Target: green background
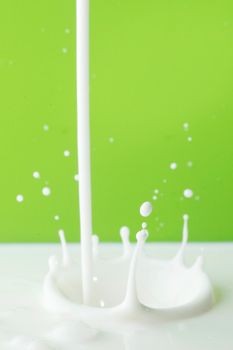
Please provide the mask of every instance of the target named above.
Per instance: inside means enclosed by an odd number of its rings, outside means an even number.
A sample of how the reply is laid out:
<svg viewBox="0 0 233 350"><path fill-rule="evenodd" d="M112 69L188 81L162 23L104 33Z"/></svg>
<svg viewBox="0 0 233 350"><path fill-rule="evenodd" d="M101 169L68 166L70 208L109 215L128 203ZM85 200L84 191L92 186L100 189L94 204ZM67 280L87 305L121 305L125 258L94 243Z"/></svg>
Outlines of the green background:
<svg viewBox="0 0 233 350"><path fill-rule="evenodd" d="M181 236L182 214L190 213L191 240L233 240L232 205L232 172L233 58L233 4L231 0L178 0L172 1L136 0L91 0L91 120L93 200L93 217L94 231L105 241L119 240L119 228L123 225L129 225L133 236L142 223L139 213L139 205L146 200L151 200L154 208L153 213L148 220L151 240L179 240ZM42 0L38 1L20 0L0 1L0 98L1 186L1 212L0 241L57 241L57 229L64 228L68 239L74 241L79 239L77 183L73 179L77 171L76 150L75 40L75 0ZM184 199L182 193L188 187L195 193L192 199ZM48 197L44 197L41 191L47 182L53 193ZM21 204L16 201L16 194L23 194L25 199ZM157 200L152 200L155 188L161 190ZM33 179L33 171L40 171L41 179ZM169 167L171 162L177 162L178 168L172 171ZM71 151L71 156L67 158L62 154L66 149ZM189 130L185 131L182 125L189 122ZM60 221L54 221L54 215L60 215ZM44 125L50 126L48 132L43 129ZM187 166L188 161L194 162L192 167ZM191 135L192 142L186 140Z"/></svg>

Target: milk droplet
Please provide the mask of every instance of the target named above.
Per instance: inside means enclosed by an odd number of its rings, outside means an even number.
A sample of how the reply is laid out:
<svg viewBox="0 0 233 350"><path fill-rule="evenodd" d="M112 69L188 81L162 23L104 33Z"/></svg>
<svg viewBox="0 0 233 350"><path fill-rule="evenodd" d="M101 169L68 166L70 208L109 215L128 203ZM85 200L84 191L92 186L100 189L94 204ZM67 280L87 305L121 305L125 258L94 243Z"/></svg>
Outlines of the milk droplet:
<svg viewBox="0 0 233 350"><path fill-rule="evenodd" d="M62 47L62 51L65 55L66 53L67 55L68 49L64 47L63 49Z"/></svg>
<svg viewBox="0 0 233 350"><path fill-rule="evenodd" d="M16 197L16 201L20 203L24 201L24 196L22 194L18 194Z"/></svg>
<svg viewBox="0 0 233 350"><path fill-rule="evenodd" d="M109 137L109 142L112 143L114 142L114 138L113 137Z"/></svg>
<svg viewBox="0 0 233 350"><path fill-rule="evenodd" d="M159 194L159 189L155 189L154 192L155 194Z"/></svg>
<svg viewBox="0 0 233 350"><path fill-rule="evenodd" d="M192 137L190 136L187 138L188 142L192 142Z"/></svg>
<svg viewBox="0 0 233 350"><path fill-rule="evenodd" d="M193 162L192 161L188 161L187 164L188 167L192 167L193 166Z"/></svg>
<svg viewBox="0 0 233 350"><path fill-rule="evenodd" d="M77 174L74 176L74 179L77 183L79 180L79 174Z"/></svg>
<svg viewBox="0 0 233 350"><path fill-rule="evenodd" d="M51 189L48 187L44 187L42 190L42 194L45 196L50 196L51 192Z"/></svg>
<svg viewBox="0 0 233 350"><path fill-rule="evenodd" d="M155 195L151 198L154 200L157 200L158 197Z"/></svg>
<svg viewBox="0 0 233 350"><path fill-rule="evenodd" d="M64 152L64 156L67 157L71 156L70 155L70 151L69 150L65 150Z"/></svg>
<svg viewBox="0 0 233 350"><path fill-rule="evenodd" d="M126 239L128 239L130 234L130 230L129 227L125 226L122 226L120 229L120 235L122 239L128 238Z"/></svg>
<svg viewBox="0 0 233 350"><path fill-rule="evenodd" d="M147 223L143 222L142 224L142 228L145 229L147 228Z"/></svg>
<svg viewBox="0 0 233 350"><path fill-rule="evenodd" d="M177 167L177 163L174 162L170 164L170 169L175 170Z"/></svg>
<svg viewBox="0 0 233 350"><path fill-rule="evenodd" d="M163 183L167 183L167 179L163 179Z"/></svg>
<svg viewBox="0 0 233 350"><path fill-rule="evenodd" d="M137 231L136 237L137 241L141 241L145 242L148 237L148 233L147 230L144 229L142 230L138 232Z"/></svg>
<svg viewBox="0 0 233 350"><path fill-rule="evenodd" d="M185 198L192 198L193 195L193 191L190 189L185 189L183 193Z"/></svg>
<svg viewBox="0 0 233 350"><path fill-rule="evenodd" d="M186 132L189 128L189 125L186 121L183 125L183 128Z"/></svg>
<svg viewBox="0 0 233 350"><path fill-rule="evenodd" d="M60 216L59 215L55 215L54 218L55 221L59 221L60 220Z"/></svg>
<svg viewBox="0 0 233 350"><path fill-rule="evenodd" d="M50 130L49 129L49 125L45 124L43 126L43 130L46 131Z"/></svg>
<svg viewBox="0 0 233 350"><path fill-rule="evenodd" d="M36 172L33 172L33 176L35 179L39 179L40 177L40 173L38 171L34 171Z"/></svg>
<svg viewBox="0 0 233 350"><path fill-rule="evenodd" d="M65 28L65 33L68 34L70 33L70 29L69 28Z"/></svg>
<svg viewBox="0 0 233 350"><path fill-rule="evenodd" d="M152 204L149 202L145 202L141 205L140 210L140 212L141 216L146 217L150 215L152 211Z"/></svg>

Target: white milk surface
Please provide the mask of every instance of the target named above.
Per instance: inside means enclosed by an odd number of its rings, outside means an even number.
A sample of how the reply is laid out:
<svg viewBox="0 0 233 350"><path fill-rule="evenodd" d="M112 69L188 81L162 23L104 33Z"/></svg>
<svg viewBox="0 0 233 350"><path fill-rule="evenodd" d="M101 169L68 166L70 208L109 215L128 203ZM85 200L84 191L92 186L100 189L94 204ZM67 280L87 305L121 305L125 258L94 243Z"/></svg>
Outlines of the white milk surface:
<svg viewBox="0 0 233 350"><path fill-rule="evenodd" d="M58 314L47 311L42 304L42 289L44 277L48 270L48 257L55 254L60 255L62 251L59 244L13 244L0 246L0 270L1 274L0 291L0 350L80 350L114 350L179 350L233 350L233 243L223 244L219 243L207 244L189 244L186 250L186 261L191 264L200 253L204 250L205 270L210 278L214 288L216 302L211 310L197 317L164 323L156 325L153 330L133 331L127 331L119 334L116 328L113 333L100 331L74 319L66 314ZM145 251L157 258L171 258L178 250L178 244L146 244ZM105 256L119 256L122 252L122 244L100 244L100 252ZM69 246L72 255L79 257L80 247L74 244Z"/></svg>

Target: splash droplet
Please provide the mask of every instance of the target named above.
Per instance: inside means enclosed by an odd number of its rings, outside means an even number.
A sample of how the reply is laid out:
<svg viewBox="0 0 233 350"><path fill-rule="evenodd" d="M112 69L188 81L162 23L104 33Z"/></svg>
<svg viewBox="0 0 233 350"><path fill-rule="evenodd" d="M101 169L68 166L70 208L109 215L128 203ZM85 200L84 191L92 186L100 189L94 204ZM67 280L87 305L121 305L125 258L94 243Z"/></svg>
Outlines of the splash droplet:
<svg viewBox="0 0 233 350"><path fill-rule="evenodd" d="M154 192L155 194L159 194L159 189L155 189Z"/></svg>
<svg viewBox="0 0 233 350"><path fill-rule="evenodd" d="M189 130L189 123L185 122L183 125L183 129L186 131Z"/></svg>
<svg viewBox="0 0 233 350"><path fill-rule="evenodd" d="M174 162L170 164L170 169L174 170L177 169L177 163Z"/></svg>
<svg viewBox="0 0 233 350"><path fill-rule="evenodd" d="M34 171L36 172L33 172L33 176L35 179L39 179L40 177L40 173L38 171Z"/></svg>
<svg viewBox="0 0 233 350"><path fill-rule="evenodd" d="M109 137L109 142L112 143L114 142L114 138L113 137Z"/></svg>
<svg viewBox="0 0 233 350"><path fill-rule="evenodd" d="M142 228L145 229L147 228L147 223L143 222L142 224Z"/></svg>
<svg viewBox="0 0 233 350"><path fill-rule="evenodd" d="M77 174L74 176L74 179L77 183L79 180L79 174Z"/></svg>
<svg viewBox="0 0 233 350"><path fill-rule="evenodd" d="M192 136L190 136L187 138L188 142L192 142Z"/></svg>
<svg viewBox="0 0 233 350"><path fill-rule="evenodd" d="M192 198L193 196L193 191L190 189L185 189L183 193L185 198Z"/></svg>
<svg viewBox="0 0 233 350"><path fill-rule="evenodd" d="M70 155L70 151L69 150L65 150L64 152L64 156L67 157L71 156Z"/></svg>
<svg viewBox="0 0 233 350"><path fill-rule="evenodd" d="M16 201L20 203L24 201L24 196L22 194L18 194L16 197Z"/></svg>
<svg viewBox="0 0 233 350"><path fill-rule="evenodd" d="M55 221L59 221L60 220L60 216L59 215L55 215L54 218Z"/></svg>
<svg viewBox="0 0 233 350"><path fill-rule="evenodd" d="M158 197L155 195L151 198L154 200L157 200Z"/></svg>
<svg viewBox="0 0 233 350"><path fill-rule="evenodd" d="M46 186L46 188L45 186L42 190L42 194L45 196L50 196L51 194L51 189L50 188Z"/></svg>
<svg viewBox="0 0 233 350"><path fill-rule="evenodd" d="M49 125L45 124L43 126L43 130L45 131L49 131Z"/></svg>
<svg viewBox="0 0 233 350"><path fill-rule="evenodd" d="M65 28L65 32L66 34L70 34L70 29L69 28Z"/></svg>
<svg viewBox="0 0 233 350"><path fill-rule="evenodd" d="M63 54L67 54L68 53L68 49L64 47L63 49L62 47L62 52Z"/></svg>
<svg viewBox="0 0 233 350"><path fill-rule="evenodd" d="M145 202L141 205L140 210L140 212L141 216L146 217L150 215L152 211L152 204L149 202Z"/></svg>
<svg viewBox="0 0 233 350"><path fill-rule="evenodd" d="M193 162L192 161L188 161L187 164L188 167L192 167L193 166Z"/></svg>

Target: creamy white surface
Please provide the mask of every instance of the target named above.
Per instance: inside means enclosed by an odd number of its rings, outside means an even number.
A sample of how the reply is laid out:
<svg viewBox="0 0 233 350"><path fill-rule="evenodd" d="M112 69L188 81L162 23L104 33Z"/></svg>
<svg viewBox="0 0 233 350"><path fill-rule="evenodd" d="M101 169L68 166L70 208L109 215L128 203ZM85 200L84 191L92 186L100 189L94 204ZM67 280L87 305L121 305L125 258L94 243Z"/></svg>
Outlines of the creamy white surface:
<svg viewBox="0 0 233 350"><path fill-rule="evenodd" d="M133 349L180 350L208 350L223 349L230 350L233 345L233 334L232 330L233 318L233 244L189 244L186 250L187 261L191 264L204 247L205 269L213 283L217 300L215 305L209 312L197 317L187 320L169 322L163 325L159 325L151 332L139 332L122 335L100 332L81 323L71 318L67 315L56 315L47 311L41 306L42 288L43 278L47 271L47 263L48 257L54 254L60 254L60 245L41 245L0 245L0 270L1 274L0 293L0 349L45 350L54 349L61 350L88 349L92 350L99 349ZM147 244L146 251L157 258L171 258L177 251L178 245L170 244ZM122 246L115 244L101 244L100 249L105 256L118 256L122 251ZM72 255L79 255L79 245L69 245Z"/></svg>

